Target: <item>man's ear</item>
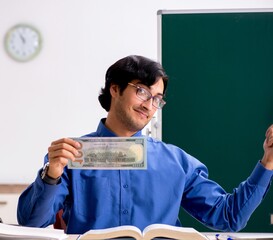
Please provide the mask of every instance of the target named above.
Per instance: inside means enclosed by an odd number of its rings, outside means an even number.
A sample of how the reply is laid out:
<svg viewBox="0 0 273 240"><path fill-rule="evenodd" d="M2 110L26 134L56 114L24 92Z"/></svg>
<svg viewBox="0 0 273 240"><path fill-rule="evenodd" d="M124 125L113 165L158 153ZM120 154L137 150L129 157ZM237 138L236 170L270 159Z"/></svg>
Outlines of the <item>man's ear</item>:
<svg viewBox="0 0 273 240"><path fill-rule="evenodd" d="M110 92L112 97L114 97L118 95L120 91L118 90L120 90L118 85L112 84L110 87Z"/></svg>

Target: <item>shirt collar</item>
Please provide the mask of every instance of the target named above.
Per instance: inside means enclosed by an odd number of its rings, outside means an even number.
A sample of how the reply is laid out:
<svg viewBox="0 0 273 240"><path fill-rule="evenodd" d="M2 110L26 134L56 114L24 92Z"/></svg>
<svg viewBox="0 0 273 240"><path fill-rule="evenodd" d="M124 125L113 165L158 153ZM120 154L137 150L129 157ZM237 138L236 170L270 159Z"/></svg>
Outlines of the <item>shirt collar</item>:
<svg viewBox="0 0 273 240"><path fill-rule="evenodd" d="M97 132L98 136L103 137L117 137L117 135L107 128L104 123L105 123L106 118L102 118L97 128ZM139 131L135 133L132 137L138 137L142 136L142 135L141 131Z"/></svg>

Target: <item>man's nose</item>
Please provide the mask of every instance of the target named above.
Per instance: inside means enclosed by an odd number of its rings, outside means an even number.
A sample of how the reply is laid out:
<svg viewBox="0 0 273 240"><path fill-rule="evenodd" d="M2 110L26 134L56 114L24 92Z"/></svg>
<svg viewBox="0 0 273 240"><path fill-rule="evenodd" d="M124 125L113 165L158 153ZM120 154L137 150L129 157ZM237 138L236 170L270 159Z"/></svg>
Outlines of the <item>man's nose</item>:
<svg viewBox="0 0 273 240"><path fill-rule="evenodd" d="M153 98L151 98L147 100L142 103L142 107L143 106L148 110L152 110L153 106Z"/></svg>

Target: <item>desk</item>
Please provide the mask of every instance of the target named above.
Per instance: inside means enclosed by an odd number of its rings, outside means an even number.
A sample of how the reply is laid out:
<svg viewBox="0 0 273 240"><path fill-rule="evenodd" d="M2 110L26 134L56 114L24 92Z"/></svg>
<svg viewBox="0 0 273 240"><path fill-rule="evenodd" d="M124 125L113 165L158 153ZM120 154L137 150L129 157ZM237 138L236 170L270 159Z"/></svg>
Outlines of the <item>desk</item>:
<svg viewBox="0 0 273 240"><path fill-rule="evenodd" d="M252 240L261 239L267 239L265 240L271 239L273 240L273 233L255 233L241 232L237 233L231 232L227 232L225 233L221 233L224 235L233 236L242 239L254 239ZM214 240L216 239L215 236L216 232L201 232L210 240Z"/></svg>
<svg viewBox="0 0 273 240"><path fill-rule="evenodd" d="M202 232L202 234L203 234L210 240L216 240L215 235L217 233L213 232Z"/></svg>
<svg viewBox="0 0 273 240"><path fill-rule="evenodd" d="M69 235L68 239L66 240L75 240L80 236L76 234L72 234L74 235Z"/></svg>

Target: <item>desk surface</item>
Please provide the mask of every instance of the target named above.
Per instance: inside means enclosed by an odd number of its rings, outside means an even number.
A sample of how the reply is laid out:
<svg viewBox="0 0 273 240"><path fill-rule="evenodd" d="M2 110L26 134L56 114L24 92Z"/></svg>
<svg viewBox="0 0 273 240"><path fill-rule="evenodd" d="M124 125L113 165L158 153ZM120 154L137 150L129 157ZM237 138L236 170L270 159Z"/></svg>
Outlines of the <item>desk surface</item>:
<svg viewBox="0 0 273 240"><path fill-rule="evenodd" d="M66 240L76 240L79 236L80 235L76 235L72 234L74 235L69 235L68 239Z"/></svg>
<svg viewBox="0 0 273 240"><path fill-rule="evenodd" d="M273 239L273 233L258 233L240 232L236 233L232 232L227 232L225 233L220 233L224 236L231 236L237 239L237 238L242 239L254 239L252 240L260 239L264 239L268 240L269 239ZM201 232L210 240L214 240L216 239L215 234L216 236L216 232Z"/></svg>

